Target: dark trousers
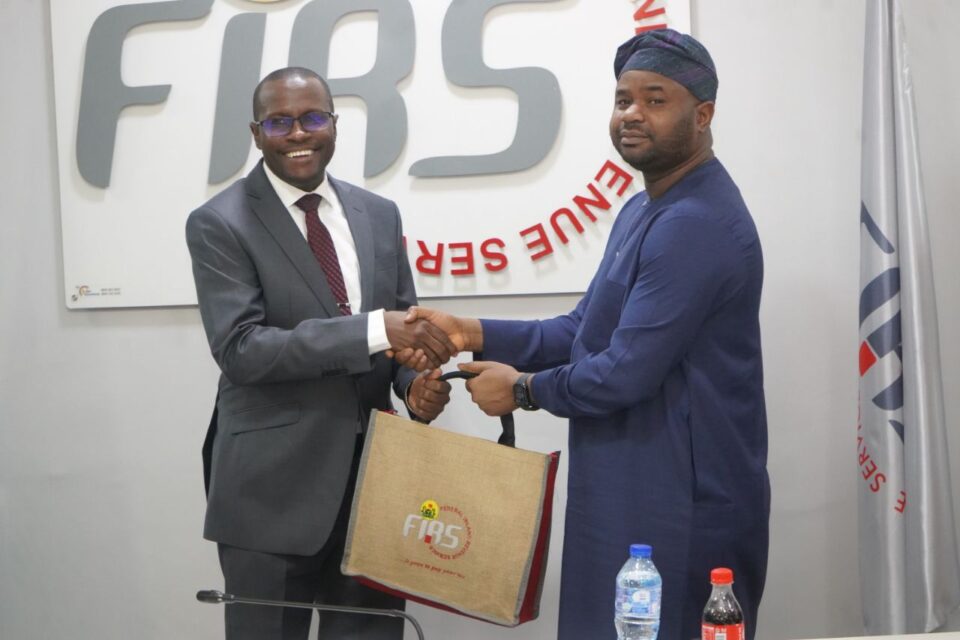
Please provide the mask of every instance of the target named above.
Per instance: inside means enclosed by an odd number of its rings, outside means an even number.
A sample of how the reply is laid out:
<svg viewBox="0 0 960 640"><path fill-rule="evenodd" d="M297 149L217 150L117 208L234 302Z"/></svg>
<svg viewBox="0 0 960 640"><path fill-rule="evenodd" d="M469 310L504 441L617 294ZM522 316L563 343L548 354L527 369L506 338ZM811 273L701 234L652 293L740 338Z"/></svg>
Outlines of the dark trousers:
<svg viewBox="0 0 960 640"><path fill-rule="evenodd" d="M387 609L403 609L405 600L365 587L351 578L341 574L340 570L360 450L358 445L350 480L334 528L328 540L315 556L300 556L264 553L218 544L219 555L227 592L239 596L273 600L280 600ZM230 604L225 607L226 640L307 640L312 614L311 610L243 604ZM319 612L319 640L369 639L374 640L403 640L403 618L327 612Z"/></svg>

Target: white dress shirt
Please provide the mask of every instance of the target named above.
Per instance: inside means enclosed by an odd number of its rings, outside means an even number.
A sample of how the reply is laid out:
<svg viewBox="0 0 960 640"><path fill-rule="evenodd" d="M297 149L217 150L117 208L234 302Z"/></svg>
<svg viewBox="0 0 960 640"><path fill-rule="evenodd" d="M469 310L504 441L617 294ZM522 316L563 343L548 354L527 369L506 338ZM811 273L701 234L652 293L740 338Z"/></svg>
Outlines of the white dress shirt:
<svg viewBox="0 0 960 640"><path fill-rule="evenodd" d="M361 309L361 290L359 262L354 241L340 201L325 176L323 182L312 192L322 196L317 212L321 222L327 227L336 250L350 306L356 312L368 311ZM307 193L285 182L273 173L264 162L263 167L269 181L306 241L307 236L306 215L295 203ZM368 312L367 336L368 340L368 353L372 354L388 349L390 345L387 337L383 309L375 309Z"/></svg>

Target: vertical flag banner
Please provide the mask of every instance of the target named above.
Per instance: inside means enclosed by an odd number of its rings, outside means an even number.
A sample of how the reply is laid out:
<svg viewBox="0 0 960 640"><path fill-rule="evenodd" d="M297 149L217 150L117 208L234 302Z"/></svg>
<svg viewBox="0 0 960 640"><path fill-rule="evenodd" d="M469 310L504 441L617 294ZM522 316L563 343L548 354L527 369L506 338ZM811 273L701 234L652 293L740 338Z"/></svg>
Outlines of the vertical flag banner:
<svg viewBox="0 0 960 640"><path fill-rule="evenodd" d="M940 366L937 314L917 139L916 115L899 0L869 0L867 7L864 70L861 187L860 321L858 454L859 476L860 575L864 625L869 635L934 631L960 603L960 577L950 479Z"/></svg>

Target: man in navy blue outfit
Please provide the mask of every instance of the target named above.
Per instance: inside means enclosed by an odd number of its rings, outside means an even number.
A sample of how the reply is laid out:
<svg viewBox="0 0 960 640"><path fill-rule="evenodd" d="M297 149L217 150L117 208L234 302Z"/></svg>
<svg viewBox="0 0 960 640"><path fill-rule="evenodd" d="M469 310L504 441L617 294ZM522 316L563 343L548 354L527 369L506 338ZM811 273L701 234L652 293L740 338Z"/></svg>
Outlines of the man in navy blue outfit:
<svg viewBox="0 0 960 640"><path fill-rule="evenodd" d="M616 219L602 261L586 293L572 313L544 321L504 321L461 318L415 307L407 319L426 318L445 330L461 350L482 351L484 361L460 366L481 375L467 383L474 401L491 416L536 407L569 418L569 472L558 637L567 640L614 638L614 582L632 542L653 545L653 559L663 577L661 640L700 639L700 616L710 593L709 570L720 565L734 570L734 591L744 611L748 639L753 637L766 574L770 488L766 469L767 443L759 321L763 263L757 231L739 190L712 151L711 125L718 83L714 64L705 48L691 37L667 29L640 34L620 47L614 64L617 83L609 133L622 158L643 174L646 190L627 201Z"/></svg>

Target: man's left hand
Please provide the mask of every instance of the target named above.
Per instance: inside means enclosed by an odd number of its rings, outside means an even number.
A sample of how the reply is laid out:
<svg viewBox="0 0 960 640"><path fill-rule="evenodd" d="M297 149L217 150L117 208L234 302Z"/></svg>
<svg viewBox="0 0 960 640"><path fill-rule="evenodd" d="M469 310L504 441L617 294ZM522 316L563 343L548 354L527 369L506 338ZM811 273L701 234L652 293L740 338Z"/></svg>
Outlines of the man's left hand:
<svg viewBox="0 0 960 640"><path fill-rule="evenodd" d="M517 407L513 393L513 386L520 374L517 370L508 365L490 361L479 361L459 365L460 370L480 374L476 377L466 381L466 388L470 393L473 401L489 416L501 416L513 412Z"/></svg>
<svg viewBox="0 0 960 640"><path fill-rule="evenodd" d="M407 405L421 420L432 421L441 413L450 398L451 385L447 382L438 379L443 372L439 369L425 371L418 375L411 384L407 397Z"/></svg>

